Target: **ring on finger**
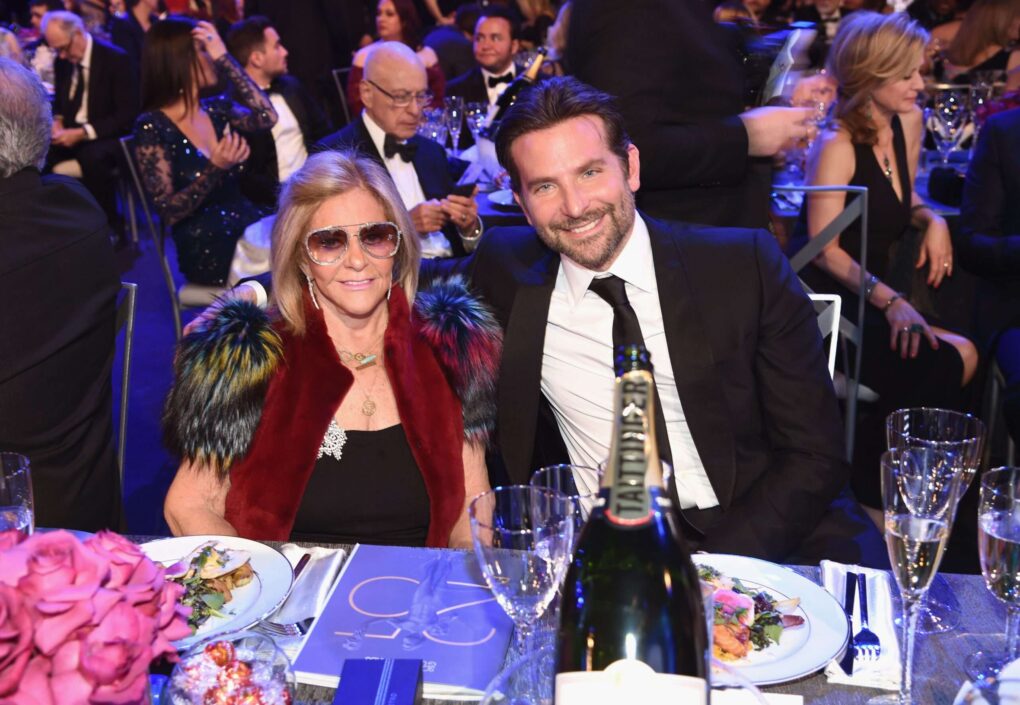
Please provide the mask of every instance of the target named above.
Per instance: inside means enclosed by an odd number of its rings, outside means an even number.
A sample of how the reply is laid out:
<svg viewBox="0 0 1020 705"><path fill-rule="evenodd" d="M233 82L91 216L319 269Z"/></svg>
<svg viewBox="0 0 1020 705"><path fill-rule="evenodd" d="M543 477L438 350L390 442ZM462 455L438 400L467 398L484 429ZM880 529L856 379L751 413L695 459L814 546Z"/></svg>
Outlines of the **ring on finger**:
<svg viewBox="0 0 1020 705"><path fill-rule="evenodd" d="M951 266L950 263L951 262L944 262L943 265L943 267L947 269Z"/></svg>
<svg viewBox="0 0 1020 705"><path fill-rule="evenodd" d="M900 329L900 333L909 334L911 330L911 326L907 325L905 325Z"/></svg>
<svg viewBox="0 0 1020 705"><path fill-rule="evenodd" d="M924 326L919 323L915 323L909 326L909 331L912 333L922 333L924 330Z"/></svg>

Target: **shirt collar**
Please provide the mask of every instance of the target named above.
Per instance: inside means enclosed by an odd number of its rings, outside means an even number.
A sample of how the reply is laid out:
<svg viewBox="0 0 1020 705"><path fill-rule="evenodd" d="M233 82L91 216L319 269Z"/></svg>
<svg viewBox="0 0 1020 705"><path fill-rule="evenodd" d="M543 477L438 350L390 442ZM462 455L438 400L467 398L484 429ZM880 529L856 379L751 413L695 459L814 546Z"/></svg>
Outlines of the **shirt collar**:
<svg viewBox="0 0 1020 705"><path fill-rule="evenodd" d="M481 67L480 68L486 87L488 87L488 78L501 76L507 73L510 73L512 77L516 76L516 64L512 61L508 69L501 73L493 73Z"/></svg>
<svg viewBox="0 0 1020 705"><path fill-rule="evenodd" d="M386 133L371 117L366 110L362 110L362 118L371 139L381 157L385 160L385 155L384 146ZM394 158L400 158L395 155Z"/></svg>
<svg viewBox="0 0 1020 705"><path fill-rule="evenodd" d="M601 273L586 268L561 254L560 258L567 284L569 304L572 308L580 302L595 277L612 274L644 292L651 292L655 289L654 266L649 234L646 224L639 213L635 211L635 221L630 236L617 258L606 273Z"/></svg>
<svg viewBox="0 0 1020 705"><path fill-rule="evenodd" d="M91 34L88 32L84 32L86 43L86 48L83 57L79 63L82 69L86 70L90 68L92 51L94 43Z"/></svg>

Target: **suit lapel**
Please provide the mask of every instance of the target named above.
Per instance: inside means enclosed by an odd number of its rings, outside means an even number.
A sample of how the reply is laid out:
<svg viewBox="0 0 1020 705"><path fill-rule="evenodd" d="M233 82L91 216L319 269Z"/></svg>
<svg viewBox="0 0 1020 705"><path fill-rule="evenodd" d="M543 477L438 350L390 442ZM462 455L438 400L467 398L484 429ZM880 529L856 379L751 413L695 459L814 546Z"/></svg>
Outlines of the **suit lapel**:
<svg viewBox="0 0 1020 705"><path fill-rule="evenodd" d="M407 142L414 143L418 146L412 161L425 197L427 199L441 199L446 197L449 193L445 187L446 181L446 172L447 166L444 159L436 158L435 151L430 149L429 141L423 137L416 135Z"/></svg>
<svg viewBox="0 0 1020 705"><path fill-rule="evenodd" d="M356 147L365 155L377 161L379 165L385 168L385 164L382 153L380 154L373 141L365 125L363 118L360 115L356 120L355 127L357 142Z"/></svg>
<svg viewBox="0 0 1020 705"><path fill-rule="evenodd" d="M682 226L669 227L664 223L645 217L650 234L660 305L664 321L671 365L684 411L695 445L720 504L725 509L731 502L736 470L734 451L736 446L731 417L725 403L722 384L704 323L703 303L693 289L682 253Z"/></svg>
<svg viewBox="0 0 1020 705"><path fill-rule="evenodd" d="M501 450L511 481L527 483L531 469L540 396L541 373L545 331L552 292L559 267L559 256L551 251L531 267L526 281L521 282L516 292L507 321L499 384L498 425Z"/></svg>

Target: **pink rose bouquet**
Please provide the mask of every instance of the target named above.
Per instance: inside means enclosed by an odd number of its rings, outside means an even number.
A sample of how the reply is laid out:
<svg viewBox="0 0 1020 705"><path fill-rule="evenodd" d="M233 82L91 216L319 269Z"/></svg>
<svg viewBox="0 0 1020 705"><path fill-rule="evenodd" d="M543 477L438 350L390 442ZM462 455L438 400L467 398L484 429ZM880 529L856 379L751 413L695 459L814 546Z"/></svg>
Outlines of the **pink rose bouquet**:
<svg viewBox="0 0 1020 705"><path fill-rule="evenodd" d="M163 567L152 562L135 545L113 532L102 532L82 542L69 532L61 531L34 535L18 545L0 545L0 703L15 705L64 705L97 704L120 705L143 702L147 694L149 665L161 656L176 660L176 651L171 642L190 635L187 619L190 610L179 603L184 587L165 579Z"/></svg>

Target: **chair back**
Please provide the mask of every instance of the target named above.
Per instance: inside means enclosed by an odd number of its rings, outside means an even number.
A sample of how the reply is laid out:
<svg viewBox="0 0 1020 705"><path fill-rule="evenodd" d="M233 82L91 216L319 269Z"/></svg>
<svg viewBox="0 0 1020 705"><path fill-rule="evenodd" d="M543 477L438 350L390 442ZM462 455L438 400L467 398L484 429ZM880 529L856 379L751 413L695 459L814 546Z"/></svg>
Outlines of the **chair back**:
<svg viewBox="0 0 1020 705"><path fill-rule="evenodd" d="M782 185L773 187L773 191L781 193L800 192L807 196L813 193L840 192L858 195L816 236L811 238L805 246L789 259L794 272L799 272L819 255L823 249L855 221L860 221L860 263L861 276L858 289L857 321L863 321L865 310L865 293L867 282L866 265L867 261L868 201L868 187L848 185L835 186ZM847 460L851 461L853 455L863 342L863 327L839 316L839 333L842 340L852 343L854 347L852 364L847 353L846 368L847 385L844 414ZM801 280L803 287L809 295L815 293ZM830 373L833 368L830 362Z"/></svg>
<svg viewBox="0 0 1020 705"><path fill-rule="evenodd" d="M346 89L351 67L337 68L332 70L332 76L339 95L340 103L345 120L345 124L351 123L351 116L346 94Z"/></svg>
<svg viewBox="0 0 1020 705"><path fill-rule="evenodd" d="M122 282L116 314L116 329L118 337L123 333L122 354L121 387L118 431L117 454L117 462L120 481L121 492L124 492L124 467L130 382L130 373L132 354L137 292L138 284L127 282Z"/></svg>
<svg viewBox="0 0 1020 705"><path fill-rule="evenodd" d="M841 316L841 297L837 295L811 293L809 297L814 305L820 331L826 350L827 363L830 377L834 376L836 352L839 340L839 328Z"/></svg>

